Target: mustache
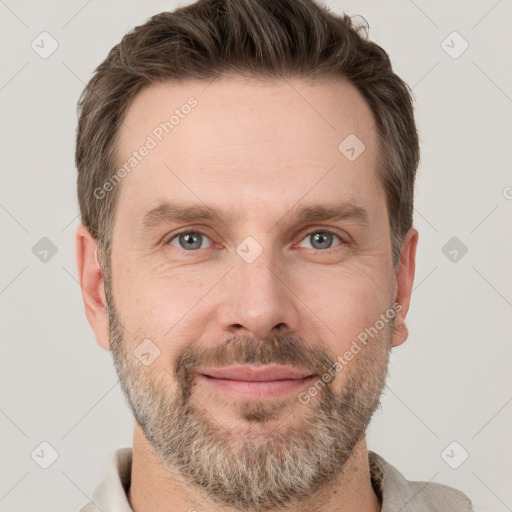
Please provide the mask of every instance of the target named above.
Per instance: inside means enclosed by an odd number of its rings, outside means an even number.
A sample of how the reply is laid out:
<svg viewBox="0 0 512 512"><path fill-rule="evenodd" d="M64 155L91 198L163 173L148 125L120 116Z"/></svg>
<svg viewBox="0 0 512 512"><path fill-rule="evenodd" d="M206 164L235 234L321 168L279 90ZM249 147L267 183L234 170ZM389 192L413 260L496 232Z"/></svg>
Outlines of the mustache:
<svg viewBox="0 0 512 512"><path fill-rule="evenodd" d="M174 367L174 374L183 391L190 388L191 383L195 369L200 366L227 366L235 364L246 364L267 365L274 364L287 365L309 371L314 374L322 375L335 365L336 358L331 352L321 345L310 346L301 338L285 334L269 337L263 340L244 336L230 338L219 344L211 346L205 346L196 342L188 345L176 360Z"/></svg>

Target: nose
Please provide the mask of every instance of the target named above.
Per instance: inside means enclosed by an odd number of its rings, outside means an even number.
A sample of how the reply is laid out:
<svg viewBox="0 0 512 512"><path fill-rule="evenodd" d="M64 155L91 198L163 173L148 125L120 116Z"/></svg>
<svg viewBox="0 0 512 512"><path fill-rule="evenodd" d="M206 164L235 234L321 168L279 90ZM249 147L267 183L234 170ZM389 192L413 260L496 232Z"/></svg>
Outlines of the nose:
<svg viewBox="0 0 512 512"><path fill-rule="evenodd" d="M293 283L287 272L274 265L270 258L265 256L265 250L254 262L248 263L241 258L234 262L234 267L227 276L223 284L223 291L217 312L219 328L230 335L243 335L258 339L263 339L268 336L293 332L299 329L299 320L298 299L293 292Z"/></svg>

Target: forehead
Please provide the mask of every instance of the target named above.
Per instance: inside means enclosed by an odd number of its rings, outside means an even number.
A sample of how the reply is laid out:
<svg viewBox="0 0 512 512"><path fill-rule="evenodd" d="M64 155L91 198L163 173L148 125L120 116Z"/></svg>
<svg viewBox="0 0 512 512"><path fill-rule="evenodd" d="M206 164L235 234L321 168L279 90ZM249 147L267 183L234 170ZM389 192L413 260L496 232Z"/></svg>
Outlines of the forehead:
<svg viewBox="0 0 512 512"><path fill-rule="evenodd" d="M239 77L223 77L211 82L198 81L168 82L146 87L136 96L128 109L118 135L117 164L126 170L120 183L118 209L125 209L127 215L135 217L167 200L184 199L190 202L217 205L229 202L225 207L256 208L261 211L266 205L282 204L286 209L307 196L316 202L323 197L331 201L339 197L365 203L369 210L375 206L375 195L382 195L376 174L377 150L376 128L371 110L355 87L343 80L311 81L300 79L249 81ZM364 151L354 160L352 148L357 152Z"/></svg>

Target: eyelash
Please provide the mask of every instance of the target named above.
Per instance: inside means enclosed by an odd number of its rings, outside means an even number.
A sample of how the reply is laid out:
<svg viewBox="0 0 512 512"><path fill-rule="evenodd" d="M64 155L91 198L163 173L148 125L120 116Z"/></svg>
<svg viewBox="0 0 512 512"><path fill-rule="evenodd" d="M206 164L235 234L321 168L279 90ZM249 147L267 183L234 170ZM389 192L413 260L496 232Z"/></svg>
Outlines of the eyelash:
<svg viewBox="0 0 512 512"><path fill-rule="evenodd" d="M340 240L340 244L336 246L325 249L311 249L319 252L323 252L327 253L347 244L347 242L342 236L338 234L333 231L326 229L320 229L316 228L305 233L302 237L300 241L304 240L309 236L315 233L325 233L333 235ZM165 245L170 245L170 242L181 235L186 234L198 234L203 236L211 240L211 238L205 233L198 230L192 230L188 229L174 234L166 240ZM186 253L192 253L197 252L201 250L207 250L205 249L197 249L188 251L184 249L175 248Z"/></svg>

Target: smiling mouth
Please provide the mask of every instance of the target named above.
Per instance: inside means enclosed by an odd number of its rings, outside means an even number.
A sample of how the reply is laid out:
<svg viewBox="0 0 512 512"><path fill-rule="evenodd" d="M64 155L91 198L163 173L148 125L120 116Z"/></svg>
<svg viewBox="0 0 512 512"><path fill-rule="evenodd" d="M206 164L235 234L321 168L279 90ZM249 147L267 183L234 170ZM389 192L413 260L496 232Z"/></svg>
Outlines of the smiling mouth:
<svg viewBox="0 0 512 512"><path fill-rule="evenodd" d="M299 390L314 381L315 375L309 371L285 366L272 365L268 366L236 365L237 366L204 368L197 370L197 376L202 382L219 391L248 398L270 398L285 395Z"/></svg>

